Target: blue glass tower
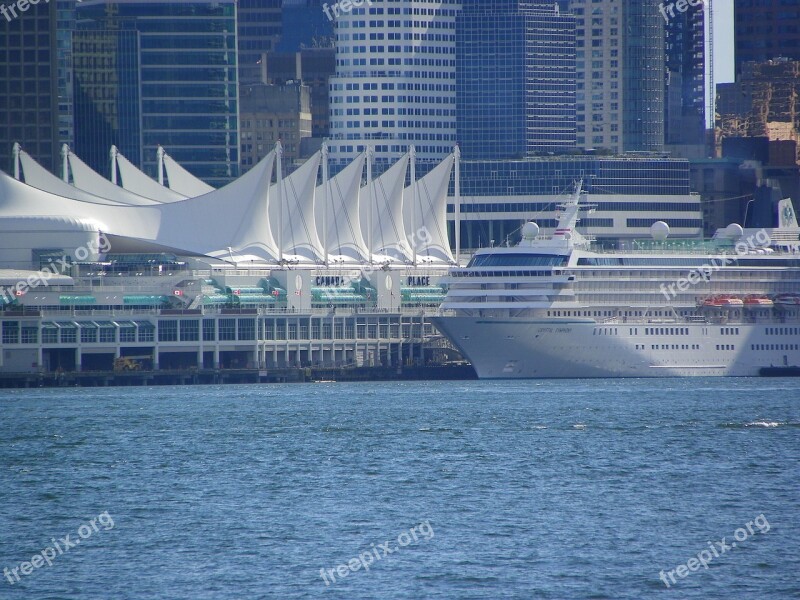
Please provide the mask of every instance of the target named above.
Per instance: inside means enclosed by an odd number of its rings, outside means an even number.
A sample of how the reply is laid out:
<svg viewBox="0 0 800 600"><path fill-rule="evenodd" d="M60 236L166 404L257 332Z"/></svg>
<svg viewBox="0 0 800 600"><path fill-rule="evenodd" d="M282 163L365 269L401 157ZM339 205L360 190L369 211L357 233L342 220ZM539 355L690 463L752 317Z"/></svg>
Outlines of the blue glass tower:
<svg viewBox="0 0 800 600"><path fill-rule="evenodd" d="M94 168L106 174L110 142L116 144L127 157L152 176L156 176L158 144L164 146L168 153L196 176L215 186L223 185L239 176L238 94L236 5L234 0L175 2L157 0L149 2L96 2L78 5L77 24L73 46L75 70L75 150Z"/></svg>
<svg viewBox="0 0 800 600"><path fill-rule="evenodd" d="M469 0L464 3L456 25L456 77L457 133L464 157L470 159L493 159L516 158L574 148L576 136L576 46L575 17L561 12L556 3L525 2L518 0Z"/></svg>

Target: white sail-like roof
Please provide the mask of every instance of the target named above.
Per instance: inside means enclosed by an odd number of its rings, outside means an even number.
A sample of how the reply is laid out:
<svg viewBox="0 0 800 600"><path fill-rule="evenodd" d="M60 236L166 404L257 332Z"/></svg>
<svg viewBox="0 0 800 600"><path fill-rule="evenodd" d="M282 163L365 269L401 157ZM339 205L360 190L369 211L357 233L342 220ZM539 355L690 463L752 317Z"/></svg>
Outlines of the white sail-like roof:
<svg viewBox="0 0 800 600"><path fill-rule="evenodd" d="M369 253L363 238L359 213L359 195L365 158L365 154L361 152L349 165L328 181L328 191L322 190L322 185L317 188L316 195L320 200L316 207L316 221L321 237L326 238L328 254L357 262L363 262L369 259ZM321 204L324 197L327 204L327 208ZM326 228L327 237L323 234Z"/></svg>
<svg viewBox="0 0 800 600"><path fill-rule="evenodd" d="M411 256L407 254L406 231L403 213L403 192L409 157L407 153L402 157L390 168L372 182L372 202L373 206L371 248L373 255L380 255L402 261L410 260ZM363 230L367 232L369 228L369 188L365 187L362 191L362 202L361 221ZM365 234L369 241L369 235Z"/></svg>
<svg viewBox="0 0 800 600"><path fill-rule="evenodd" d="M162 202L172 202L185 199L186 196L163 186L140 170L121 154L116 152L116 163L119 170L120 182L123 188L141 196Z"/></svg>
<svg viewBox="0 0 800 600"><path fill-rule="evenodd" d="M447 230L447 195L451 172L454 162L454 155L451 154L425 176L416 182L416 202L412 204L412 190L410 186L404 190L403 210L408 243L416 249L418 262L440 261L454 263L454 259L449 244Z"/></svg>
<svg viewBox="0 0 800 600"><path fill-rule="evenodd" d="M23 177L26 184L40 190L68 198L106 205L120 205L120 203L113 200L102 197L80 190L59 178L37 163L27 152L20 150L18 154ZM154 201L148 201L151 205Z"/></svg>
<svg viewBox="0 0 800 600"><path fill-rule="evenodd" d="M158 201L143 197L128 191L116 185L93 170L70 150L67 157L74 187L97 196L125 205L142 206L158 204ZM75 197L64 194L58 193L70 197Z"/></svg>
<svg viewBox="0 0 800 600"><path fill-rule="evenodd" d="M318 234L315 219L315 192L318 170L322 153L318 151L302 165L282 181L283 230L282 235L278 230L281 220L278 202L277 183L269 188L269 215L274 238L278 242L282 240L284 253L304 258L311 261L317 261L322 258L323 250Z"/></svg>
<svg viewBox="0 0 800 600"><path fill-rule="evenodd" d="M73 218L90 219L99 223L104 233L143 241L192 253L224 258L233 252L266 260L274 260L278 253L268 224L267 203L267 191L272 173L275 153L271 152L246 174L227 186L206 195L177 202L148 206L118 206L66 198L28 186L0 171L0 216L40 216L58 218L68 215Z"/></svg>
<svg viewBox="0 0 800 600"><path fill-rule="evenodd" d="M186 197L196 197L214 191L214 188L193 175L179 164L171 157L164 152L163 158L165 172L166 170L168 187L172 190Z"/></svg>

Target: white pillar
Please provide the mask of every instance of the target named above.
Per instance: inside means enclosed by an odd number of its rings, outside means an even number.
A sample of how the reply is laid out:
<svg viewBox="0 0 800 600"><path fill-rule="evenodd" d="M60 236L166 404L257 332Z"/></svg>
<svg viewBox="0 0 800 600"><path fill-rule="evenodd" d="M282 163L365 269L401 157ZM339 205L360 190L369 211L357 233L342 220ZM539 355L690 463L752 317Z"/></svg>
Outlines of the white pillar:
<svg viewBox="0 0 800 600"><path fill-rule="evenodd" d="M412 145L409 150L411 175L410 174L411 192L411 200L412 204L411 215L411 221L412 219L410 230L414 236L416 235L417 226L416 225L416 213L417 209L416 204L416 164L416 154L415 147ZM415 267L417 263L416 237L415 237L412 245L412 263Z"/></svg>
<svg viewBox="0 0 800 600"><path fill-rule="evenodd" d="M329 258L328 255L328 207L329 203L328 192L328 147L327 140L323 141L321 152L322 154L322 226L323 262L327 267Z"/></svg>
<svg viewBox="0 0 800 600"><path fill-rule="evenodd" d="M111 168L111 180L113 184L117 185L117 166L116 162L117 156L118 151L116 146L112 145L110 150Z"/></svg>
<svg viewBox="0 0 800 600"><path fill-rule="evenodd" d="M367 182L368 190L367 194L368 208L368 235L367 242L368 256L367 258L370 265L373 261L373 241L374 201L372 181L372 171L374 156L374 146L368 145L366 154Z"/></svg>
<svg viewBox="0 0 800 600"><path fill-rule="evenodd" d="M164 157L165 151L162 146L159 145L157 151L157 160L158 180L159 184L163 186L164 184Z"/></svg>
<svg viewBox="0 0 800 600"><path fill-rule="evenodd" d="M21 149L19 142L15 142L12 149L13 157L13 165L14 177L17 181L21 179L20 164L20 160L19 156Z"/></svg>
<svg viewBox="0 0 800 600"><path fill-rule="evenodd" d="M282 145L280 140L277 140L275 148L276 152L277 176L278 217L278 238L277 240L279 256L278 257L279 263L283 263L283 240L284 234L283 211L282 169Z"/></svg>
<svg viewBox="0 0 800 600"><path fill-rule="evenodd" d="M459 259L461 247L460 228L460 205L461 201L460 192L460 159L461 155L459 146L457 144L454 149L454 201L455 225L454 229L455 233L455 253L456 265L459 265Z"/></svg>
<svg viewBox="0 0 800 600"><path fill-rule="evenodd" d="M69 183L69 164L68 160L69 152L69 147L66 143L62 145L61 153L62 157L62 178L64 182Z"/></svg>

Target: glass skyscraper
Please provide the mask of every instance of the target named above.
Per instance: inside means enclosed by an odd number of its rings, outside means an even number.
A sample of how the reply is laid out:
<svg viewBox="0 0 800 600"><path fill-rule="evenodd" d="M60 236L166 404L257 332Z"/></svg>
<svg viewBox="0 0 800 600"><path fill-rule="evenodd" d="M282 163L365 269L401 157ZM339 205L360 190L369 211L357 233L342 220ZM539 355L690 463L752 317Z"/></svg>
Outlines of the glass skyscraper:
<svg viewBox="0 0 800 600"><path fill-rule="evenodd" d="M238 34L239 81L243 84L261 82L263 54L274 50L282 34L282 0L239 0L237 10Z"/></svg>
<svg viewBox="0 0 800 600"><path fill-rule="evenodd" d="M14 12L1 1L5 10L0 19L0 168L8 172L12 166L12 146L16 141L30 154L42 164L55 172L59 164L57 64L56 23L56 3L29 5L24 13L14 6Z"/></svg>
<svg viewBox="0 0 800 600"><path fill-rule="evenodd" d="M543 152L574 148L576 135L575 17L560 11L555 3L545 4L515 0L491 1L466 0L457 19L456 32L456 82L457 134L463 156L468 159L482 159L520 158Z"/></svg>
<svg viewBox="0 0 800 600"><path fill-rule="evenodd" d="M234 0L175 2L157 0L150 2L96 2L78 5L77 30L74 34L76 153L86 159L93 168L107 174L109 145L113 143L131 160L152 176L156 176L158 144L162 145L170 155L196 176L215 186L223 185L239 175L237 39L236 4Z"/></svg>

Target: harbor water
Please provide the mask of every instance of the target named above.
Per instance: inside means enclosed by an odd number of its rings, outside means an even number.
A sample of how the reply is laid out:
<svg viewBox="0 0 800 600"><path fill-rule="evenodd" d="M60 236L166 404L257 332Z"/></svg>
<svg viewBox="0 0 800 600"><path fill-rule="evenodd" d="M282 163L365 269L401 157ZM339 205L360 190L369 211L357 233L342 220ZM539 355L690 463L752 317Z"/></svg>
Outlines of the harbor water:
<svg viewBox="0 0 800 600"><path fill-rule="evenodd" d="M800 379L714 379L403 382L0 390L0 527L0 598L39 599L395 598L486 599L798 598L800 588Z"/></svg>

